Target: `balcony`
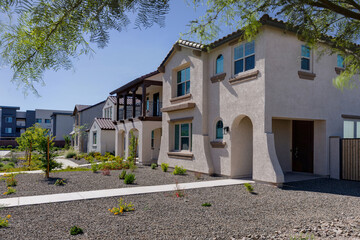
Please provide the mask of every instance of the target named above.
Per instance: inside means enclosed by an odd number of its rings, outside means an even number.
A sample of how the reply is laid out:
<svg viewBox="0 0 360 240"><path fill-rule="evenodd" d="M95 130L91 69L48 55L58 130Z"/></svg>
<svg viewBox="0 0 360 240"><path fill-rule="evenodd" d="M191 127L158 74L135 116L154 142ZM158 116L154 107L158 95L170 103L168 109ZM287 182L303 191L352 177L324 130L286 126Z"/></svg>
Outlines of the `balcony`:
<svg viewBox="0 0 360 240"><path fill-rule="evenodd" d="M160 117L162 116L162 112L160 110L162 107L162 102L158 102L148 101L146 103L146 107L145 118L150 117ZM143 117L141 113L142 109L142 105L141 103L137 103L135 106L135 115L133 115L133 107L131 106L127 106L126 116L126 120L127 119L139 118L144 119L144 115ZM124 108L120 108L118 114L118 119L120 120L124 120Z"/></svg>

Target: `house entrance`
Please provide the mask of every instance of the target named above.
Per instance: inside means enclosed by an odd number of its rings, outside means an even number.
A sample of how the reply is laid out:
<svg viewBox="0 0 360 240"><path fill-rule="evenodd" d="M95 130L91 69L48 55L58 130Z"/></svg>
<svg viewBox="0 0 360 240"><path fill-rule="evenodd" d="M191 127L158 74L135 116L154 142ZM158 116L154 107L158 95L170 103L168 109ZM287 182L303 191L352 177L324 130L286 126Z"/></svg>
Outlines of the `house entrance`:
<svg viewBox="0 0 360 240"><path fill-rule="evenodd" d="M292 171L298 172L302 172L313 173L314 169L314 121L301 121L293 120L292 147Z"/></svg>

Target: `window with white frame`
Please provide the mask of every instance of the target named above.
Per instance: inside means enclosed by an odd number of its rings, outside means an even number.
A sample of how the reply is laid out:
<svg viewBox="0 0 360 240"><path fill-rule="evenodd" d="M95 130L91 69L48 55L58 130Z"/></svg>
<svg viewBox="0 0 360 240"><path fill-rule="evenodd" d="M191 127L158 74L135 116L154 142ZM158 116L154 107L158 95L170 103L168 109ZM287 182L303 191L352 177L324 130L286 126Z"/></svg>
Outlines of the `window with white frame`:
<svg viewBox="0 0 360 240"><path fill-rule="evenodd" d="M360 138L360 120L356 120L348 119L349 120L344 120L343 127L343 138Z"/></svg>
<svg viewBox="0 0 360 240"><path fill-rule="evenodd" d="M175 130L175 139L174 150L179 151L185 150L190 151L192 150L192 123L182 123L180 124L175 124L174 128Z"/></svg>
<svg viewBox="0 0 360 240"><path fill-rule="evenodd" d="M97 143L97 132L93 132L93 145L96 145Z"/></svg>
<svg viewBox="0 0 360 240"><path fill-rule="evenodd" d="M223 138L223 123L220 119L216 124L216 139L218 140L222 140Z"/></svg>
<svg viewBox="0 0 360 240"><path fill-rule="evenodd" d="M305 45L302 45L301 48L301 69L303 70L310 71L311 57L310 47Z"/></svg>
<svg viewBox="0 0 360 240"><path fill-rule="evenodd" d="M337 57L337 67L344 68L344 58L342 56L338 54Z"/></svg>
<svg viewBox="0 0 360 240"><path fill-rule="evenodd" d="M112 118L112 107L108 107L110 108L105 108L104 111L104 117L107 118Z"/></svg>
<svg viewBox="0 0 360 240"><path fill-rule="evenodd" d="M177 96L182 96L190 93L190 67L188 67L184 69L177 72Z"/></svg>
<svg viewBox="0 0 360 240"><path fill-rule="evenodd" d="M219 55L216 60L216 74L218 74L223 73L223 66L224 60L223 55Z"/></svg>
<svg viewBox="0 0 360 240"><path fill-rule="evenodd" d="M5 117L5 122L8 123L12 123L13 122L13 118L11 117Z"/></svg>
<svg viewBox="0 0 360 240"><path fill-rule="evenodd" d="M234 48L234 75L235 75L239 73L247 71L255 68L255 43L256 42L253 41L242 44Z"/></svg>
<svg viewBox="0 0 360 240"><path fill-rule="evenodd" d="M10 134L12 133L12 128L5 128L5 133Z"/></svg>

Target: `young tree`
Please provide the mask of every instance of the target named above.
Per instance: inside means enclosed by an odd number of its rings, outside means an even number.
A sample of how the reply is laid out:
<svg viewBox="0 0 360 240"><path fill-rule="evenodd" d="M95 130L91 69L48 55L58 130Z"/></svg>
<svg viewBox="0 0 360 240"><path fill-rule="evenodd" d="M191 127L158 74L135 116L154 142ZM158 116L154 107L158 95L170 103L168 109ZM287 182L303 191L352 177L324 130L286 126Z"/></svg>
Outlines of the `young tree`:
<svg viewBox="0 0 360 240"><path fill-rule="evenodd" d="M138 144L138 137L136 137L133 130L131 130L130 133L130 137L129 152L129 156L128 158L129 160L134 162L135 165L136 163L137 150Z"/></svg>
<svg viewBox="0 0 360 240"><path fill-rule="evenodd" d="M17 142L20 150L25 151L25 155L26 159L28 162L28 167L30 167L31 166L32 152L37 148L39 143L39 139L44 135L46 135L48 130L41 128L39 124L35 124L31 127L27 128L25 132L21 134L21 136L16 139Z"/></svg>
<svg viewBox="0 0 360 240"><path fill-rule="evenodd" d="M334 83L340 89L353 87L354 82L352 77L360 72L360 47L354 44L360 44L360 2L356 0L279 0L210 0L206 1L202 0L194 0L195 7L205 2L207 5L207 10L205 15L194 21L192 20L190 33L196 35L203 41L208 42L217 37L222 25L232 26L236 28L244 28L246 38L251 38L255 36L261 26L258 20L262 15L267 14L285 21L289 29L295 32L311 46L316 48L318 43L326 43L329 47L329 54L336 53L344 56L345 70L336 79Z"/></svg>
<svg viewBox="0 0 360 240"><path fill-rule="evenodd" d="M71 137L69 135L65 135L63 136L65 143L64 147L67 151L70 147L71 143Z"/></svg>
<svg viewBox="0 0 360 240"><path fill-rule="evenodd" d="M37 150L38 150L40 155L40 159L42 163L41 168L45 173L46 178L49 178L49 175L52 170L56 168L61 167L62 164L57 162L54 160L55 156L54 152L54 144L53 139L54 141L55 137L49 135L47 131L47 130L43 132L44 134L39 137L38 141Z"/></svg>

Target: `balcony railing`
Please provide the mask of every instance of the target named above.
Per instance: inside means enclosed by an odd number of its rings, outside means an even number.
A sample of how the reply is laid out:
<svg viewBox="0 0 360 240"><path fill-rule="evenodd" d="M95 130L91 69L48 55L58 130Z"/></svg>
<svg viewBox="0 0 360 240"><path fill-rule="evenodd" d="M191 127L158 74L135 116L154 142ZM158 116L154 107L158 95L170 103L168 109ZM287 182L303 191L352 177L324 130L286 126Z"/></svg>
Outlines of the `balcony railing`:
<svg viewBox="0 0 360 240"><path fill-rule="evenodd" d="M162 116L162 114L160 110L162 107L162 102L156 102L148 101L144 104L146 104L146 112L145 116L148 117L158 117ZM141 103L135 105L135 118L142 116L142 107ZM126 117L128 119L133 118L133 107L131 106L127 106ZM124 108L120 108L118 112L119 116L119 120L123 120L124 118Z"/></svg>

